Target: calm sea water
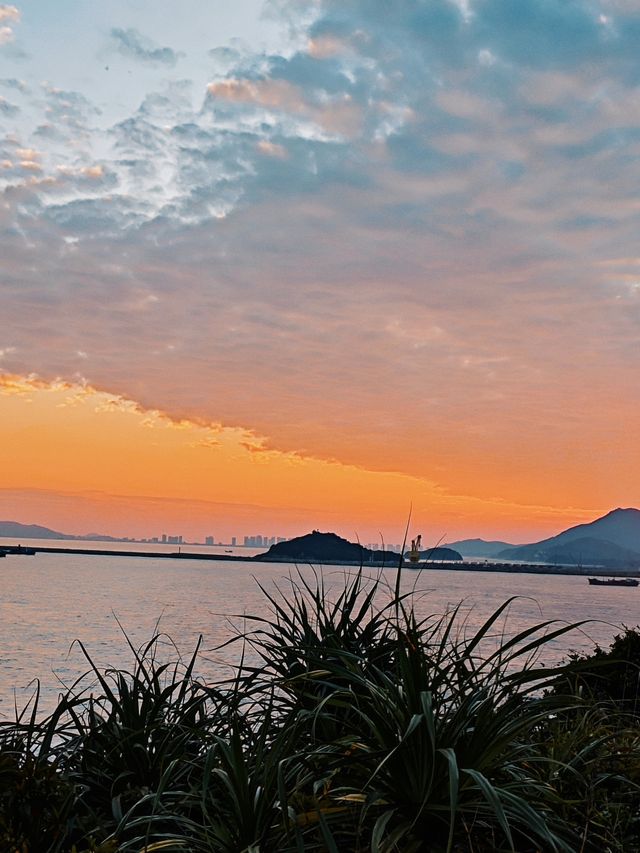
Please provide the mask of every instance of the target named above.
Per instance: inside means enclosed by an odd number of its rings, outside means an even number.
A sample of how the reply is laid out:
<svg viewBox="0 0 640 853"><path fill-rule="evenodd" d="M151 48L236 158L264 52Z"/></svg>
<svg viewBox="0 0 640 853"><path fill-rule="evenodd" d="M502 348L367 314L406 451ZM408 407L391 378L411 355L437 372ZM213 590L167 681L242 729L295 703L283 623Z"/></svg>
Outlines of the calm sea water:
<svg viewBox="0 0 640 853"><path fill-rule="evenodd" d="M43 709L50 709L63 684L70 684L88 668L74 639L80 639L97 662L104 666L130 666L132 657L121 632L118 621L136 646L146 642L158 628L172 638L186 657L202 633L205 650L198 675L211 681L219 679L237 657L233 647L218 653L213 649L232 637L242 622L242 614L269 615L269 607L258 583L273 592L276 583L286 592L286 576L296 567L245 562L215 562L127 557L39 554L32 556L8 556L0 561L0 717L12 716L15 700L20 707L29 695L33 679L39 678L43 689ZM640 588L590 588L585 577L524 575L428 569L421 572L407 570L402 581L405 589L416 587L415 602L419 615L440 614L462 601L468 630L477 626L511 595L521 596L510 609L505 631L513 632L546 618L572 622L584 619L595 620L583 629L551 643L543 658L546 663L560 660L570 649L587 650L596 642L607 646L623 624L635 627L640 621ZM327 566L322 573L331 587L340 587L345 570ZM395 569L385 569L382 576L394 584ZM301 574L313 578L313 569L300 565Z"/></svg>

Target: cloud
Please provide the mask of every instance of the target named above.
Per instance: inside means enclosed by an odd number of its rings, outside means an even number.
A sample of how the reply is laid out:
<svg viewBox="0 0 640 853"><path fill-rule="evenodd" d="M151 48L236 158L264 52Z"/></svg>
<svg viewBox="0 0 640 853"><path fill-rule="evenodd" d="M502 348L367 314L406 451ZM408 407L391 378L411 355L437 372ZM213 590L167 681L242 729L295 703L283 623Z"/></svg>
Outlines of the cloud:
<svg viewBox="0 0 640 853"><path fill-rule="evenodd" d="M20 13L17 7L12 5L0 4L0 24L6 21L15 22L19 22L20 18Z"/></svg>
<svg viewBox="0 0 640 853"><path fill-rule="evenodd" d="M246 51L232 46L229 45L225 46L220 46L209 50L207 55L213 60L215 65L226 70L233 68L237 68L240 64Z"/></svg>
<svg viewBox="0 0 640 853"><path fill-rule="evenodd" d="M21 17L20 12L16 6L12 5L0 4L0 46L11 44L14 40L15 36L13 29L7 22L11 24L18 23Z"/></svg>
<svg viewBox="0 0 640 853"><path fill-rule="evenodd" d="M0 85L23 92L26 92L28 88L26 84L22 81L16 78L5 78L0 80Z"/></svg>
<svg viewBox="0 0 640 853"><path fill-rule="evenodd" d="M559 468L588 471L590 495L614 492L594 459L601 451L622 484L629 476L606 447L633 449L623 427L639 403L637 377L638 270L616 263L635 256L640 225L637 192L640 121L636 53L638 17L628 3L607 4L611 25L603 26L590 0L555 3L495 0L457 4L444 0L402 3L388 16L381 4L335 2L282 4L284 14L296 15L304 36L287 55L215 52L216 73L205 92L179 80L151 91L138 108L109 129L88 97L48 87L37 95L43 106L34 133L0 139L0 184L4 189L0 218L3 259L1 347L8 370L69 378L79 371L78 351L90 354L80 365L92 381L154 408L254 427L273 446L395 470L439 471L466 494L487 484L512 497L525 479L540 499ZM164 51L120 30L133 55ZM19 110L37 110L25 94L11 94ZM41 157L18 155L34 147Z"/></svg>
<svg viewBox="0 0 640 853"><path fill-rule="evenodd" d="M9 117L15 117L19 112L19 108L15 105L6 100L4 97L0 96L0 112Z"/></svg>
<svg viewBox="0 0 640 853"><path fill-rule="evenodd" d="M158 47L152 41L145 37L137 30L133 28L124 29L120 28L113 28L110 34L112 40L121 54L129 58L146 63L165 65L171 67L175 66L183 54L175 51L169 47Z"/></svg>

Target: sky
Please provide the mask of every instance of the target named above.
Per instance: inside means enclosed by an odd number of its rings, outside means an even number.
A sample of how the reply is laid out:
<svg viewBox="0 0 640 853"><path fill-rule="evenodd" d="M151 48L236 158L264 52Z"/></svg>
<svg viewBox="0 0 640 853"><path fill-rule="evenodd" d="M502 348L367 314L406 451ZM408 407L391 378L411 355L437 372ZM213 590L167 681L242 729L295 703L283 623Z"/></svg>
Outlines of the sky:
<svg viewBox="0 0 640 853"><path fill-rule="evenodd" d="M640 220L640 1L631 0L243 0L230 5L219 0L114 0L106 5L80 0L24 0L0 6L0 517L81 533L146 536L172 531L192 538L300 534L317 527L353 537L401 542L406 523L429 543L471 536L529 542L639 500Z"/></svg>

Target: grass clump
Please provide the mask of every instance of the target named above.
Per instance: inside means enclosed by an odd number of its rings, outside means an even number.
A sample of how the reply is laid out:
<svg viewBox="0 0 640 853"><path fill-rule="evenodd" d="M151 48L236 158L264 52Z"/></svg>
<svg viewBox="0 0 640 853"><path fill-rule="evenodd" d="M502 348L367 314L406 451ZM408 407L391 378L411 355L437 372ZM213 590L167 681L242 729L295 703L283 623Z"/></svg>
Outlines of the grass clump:
<svg viewBox="0 0 640 853"><path fill-rule="evenodd" d="M576 627L541 623L510 637L500 630L510 602L501 605L478 630L468 631L458 609L440 617L417 618L410 595L385 588L381 576L368 580L360 570L336 590L326 588L321 575L296 574L282 591L266 594L271 616L252 618L250 630L237 633L244 652L233 677L212 687L195 677L199 645L187 662L166 663L158 635L141 649L131 648L133 664L129 670L100 671L83 647L94 683L90 689L79 682L63 695L51 716L39 718L37 693L28 709L0 727L0 851L31 853L192 851L206 853L449 853L501 851L613 851L639 850L640 746L638 724L625 707L585 694L569 664L552 670L537 664L545 644Z"/></svg>

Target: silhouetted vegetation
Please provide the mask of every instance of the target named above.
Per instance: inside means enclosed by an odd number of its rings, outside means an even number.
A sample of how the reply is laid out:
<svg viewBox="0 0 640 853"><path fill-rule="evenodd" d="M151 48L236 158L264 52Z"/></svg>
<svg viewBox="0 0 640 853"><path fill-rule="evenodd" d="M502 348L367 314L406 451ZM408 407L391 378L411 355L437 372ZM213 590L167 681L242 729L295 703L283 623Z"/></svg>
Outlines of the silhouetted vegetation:
<svg viewBox="0 0 640 853"><path fill-rule="evenodd" d="M561 690L569 689L578 694L612 707L615 712L623 711L640 719L640 625L633 629L625 627L622 633L616 636L610 648L605 651L598 645L591 655L572 653L569 657L569 664L556 689Z"/></svg>
<svg viewBox="0 0 640 853"><path fill-rule="evenodd" d="M360 570L337 590L327 590L320 576L309 582L302 573L290 579L282 594L266 593L271 616L253 618L250 630L237 636L243 657L233 677L212 687L196 679L198 647L189 660L167 663L166 637L156 636L140 650L131 646L131 670L100 670L85 651L92 682L82 679L61 696L53 713L41 720L37 695L16 720L0 724L0 850L23 853L114 853L118 851L209 851L217 853L274 853L321 851L344 853L538 851L635 851L640 849L640 730L619 677L612 672L602 691L591 688L589 661L638 659L639 633L627 630L608 651L572 658L565 667L546 669L536 663L545 643L572 628L543 622L511 637L502 630L507 601L476 631L467 630L457 611L418 620L408 596L385 590L380 577L368 582Z"/></svg>

